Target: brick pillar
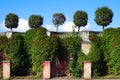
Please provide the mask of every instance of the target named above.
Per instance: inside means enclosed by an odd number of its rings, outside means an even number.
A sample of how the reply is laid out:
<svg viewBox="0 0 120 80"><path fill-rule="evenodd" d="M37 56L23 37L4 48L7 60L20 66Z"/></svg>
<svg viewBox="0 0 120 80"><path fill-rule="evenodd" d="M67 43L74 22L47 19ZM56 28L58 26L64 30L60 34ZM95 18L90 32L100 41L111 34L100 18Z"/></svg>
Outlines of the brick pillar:
<svg viewBox="0 0 120 80"><path fill-rule="evenodd" d="M44 79L48 79L51 78L51 65L50 61L44 61L43 64L43 77Z"/></svg>
<svg viewBox="0 0 120 80"><path fill-rule="evenodd" d="M7 79L10 78L10 61L3 61L3 79Z"/></svg>
<svg viewBox="0 0 120 80"><path fill-rule="evenodd" d="M85 61L84 64L84 79L88 79L87 80L91 79L91 62L87 61Z"/></svg>

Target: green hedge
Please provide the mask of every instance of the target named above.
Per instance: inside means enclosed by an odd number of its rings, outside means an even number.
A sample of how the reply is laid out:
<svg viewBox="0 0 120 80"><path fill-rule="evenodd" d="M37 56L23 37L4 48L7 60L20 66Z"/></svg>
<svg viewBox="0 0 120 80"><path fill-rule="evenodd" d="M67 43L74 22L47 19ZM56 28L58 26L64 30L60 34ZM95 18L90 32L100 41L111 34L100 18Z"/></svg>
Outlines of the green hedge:
<svg viewBox="0 0 120 80"><path fill-rule="evenodd" d="M102 36L98 36L94 34L90 34L90 38L89 38L91 41L92 42L91 47L90 53L87 55L86 60L91 61L92 63L92 71L93 77L101 76L109 74L118 75L120 74L120 35L119 37L120 32L120 28L107 28L109 29L105 29L102 34Z"/></svg>
<svg viewBox="0 0 120 80"><path fill-rule="evenodd" d="M4 50L6 47L8 43L8 38L5 36L0 36L0 51L4 52Z"/></svg>
<svg viewBox="0 0 120 80"><path fill-rule="evenodd" d="M5 36L0 36L0 79L2 79L2 62L5 58L5 56L4 51L8 43L8 38ZM4 56L4 57L3 58L3 56Z"/></svg>
<svg viewBox="0 0 120 80"><path fill-rule="evenodd" d="M91 45L90 53L86 56L86 60L92 62L92 76L95 77L100 76L101 68L102 58L101 60L102 54L102 46L101 48L102 41L99 35L98 37L97 35L92 33L92 34L89 35L89 38L92 44Z"/></svg>
<svg viewBox="0 0 120 80"><path fill-rule="evenodd" d="M120 34L119 36L120 32L120 28L110 28L106 29L103 33L104 43L103 47L104 45L104 50L105 60L107 64L108 68L108 74L110 74L119 75L120 73Z"/></svg>
<svg viewBox="0 0 120 80"><path fill-rule="evenodd" d="M13 34L11 38L9 39L9 43L6 48L5 51L6 55L7 53L6 60L10 60L12 64L11 70L13 71L11 71L12 75L26 75L28 70L27 71L28 66L27 61L28 63L27 59L28 61L26 51L24 47L24 37L18 34Z"/></svg>
<svg viewBox="0 0 120 80"><path fill-rule="evenodd" d="M6 60L11 60L12 64L12 75L23 75L23 73L27 73L26 74L29 72L36 75L37 76L42 76L42 65L43 61L48 60L52 62L57 58L61 58L64 63L66 60L68 55L70 54L70 60L68 68L68 72L72 75L70 76L81 77L83 74L83 65L84 61L91 61L92 63L92 73L93 77L110 74L119 75L120 73L120 35L119 37L120 32L120 28L115 29L113 28L109 28L105 30L104 31L101 36L97 36L96 34L90 34L89 38L92 43L91 46L90 53L87 55L84 54L81 49L81 45L82 39L74 33L70 35L72 35L72 36L64 38L57 37L56 35L48 36L46 34L46 29L39 27L41 28L32 29L28 30L23 36L18 34L15 34L9 39L3 36L0 36L0 43L3 45L0 45L0 50L6 53Z"/></svg>
<svg viewBox="0 0 120 80"><path fill-rule="evenodd" d="M24 36L25 38L25 40L27 51L29 55L31 63L31 69L32 73L33 73L37 76L41 76L42 78L42 65L43 61L48 60L52 61L54 58L55 58L58 46L57 39L50 37L46 35L46 29L42 28L35 28L37 29L32 29L26 32Z"/></svg>
<svg viewBox="0 0 120 80"><path fill-rule="evenodd" d="M78 55L80 54L81 48L81 44L82 38L80 38L80 37L75 35L75 33L73 33L71 37L69 37L65 38L65 43L67 44L65 44L69 53L70 53L70 61L69 65L68 70L72 77L73 76L77 77L82 76L80 74L81 70L81 66L78 65Z"/></svg>

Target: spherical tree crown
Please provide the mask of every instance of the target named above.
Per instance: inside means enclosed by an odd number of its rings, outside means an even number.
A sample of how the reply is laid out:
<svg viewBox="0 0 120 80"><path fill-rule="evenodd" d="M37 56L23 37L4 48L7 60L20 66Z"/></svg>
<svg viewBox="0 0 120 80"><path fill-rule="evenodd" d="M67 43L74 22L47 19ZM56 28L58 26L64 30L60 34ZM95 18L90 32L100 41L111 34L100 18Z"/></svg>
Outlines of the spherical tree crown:
<svg viewBox="0 0 120 80"><path fill-rule="evenodd" d="M11 29L12 31L12 28L17 28L18 27L18 23L19 19L17 15L12 13L8 13L10 14L6 15L5 21L5 25L6 27Z"/></svg>
<svg viewBox="0 0 120 80"><path fill-rule="evenodd" d="M75 19L73 21L75 25L79 28L83 26L86 26L88 21L88 15L85 11L81 11L79 10L77 11L76 11L73 17ZM79 30L78 29L78 31L79 31Z"/></svg>
<svg viewBox="0 0 120 80"><path fill-rule="evenodd" d="M29 26L32 28L36 28L40 27L43 23L43 17L39 15L31 15L29 18Z"/></svg>
<svg viewBox="0 0 120 80"><path fill-rule="evenodd" d="M103 26L103 30L104 28L104 27L108 26L112 21L113 14L112 10L105 6L105 7L98 8L95 13L95 21L98 25Z"/></svg>
<svg viewBox="0 0 120 80"><path fill-rule="evenodd" d="M54 16L53 17L52 20L54 25L59 26L63 24L65 22L66 18L62 13L56 13L52 15Z"/></svg>

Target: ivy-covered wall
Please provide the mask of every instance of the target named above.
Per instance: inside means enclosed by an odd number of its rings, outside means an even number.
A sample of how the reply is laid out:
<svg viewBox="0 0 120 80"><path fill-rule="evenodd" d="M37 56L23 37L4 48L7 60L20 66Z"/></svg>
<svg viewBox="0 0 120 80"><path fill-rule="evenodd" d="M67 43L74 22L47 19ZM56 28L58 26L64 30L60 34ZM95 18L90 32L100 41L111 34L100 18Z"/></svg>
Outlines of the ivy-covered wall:
<svg viewBox="0 0 120 80"><path fill-rule="evenodd" d="M103 32L104 45L103 43L103 50L105 58L106 66L107 64L108 74L120 75L120 28L109 28L107 29Z"/></svg>
<svg viewBox="0 0 120 80"><path fill-rule="evenodd" d="M109 29L105 29L102 33L102 35L98 35L100 36L94 34L90 34L89 38L92 43L91 46L92 46L90 52L88 56L87 54L86 60L88 60L92 62L92 71L93 77L101 76L110 75L108 74L116 75L120 75L120 52L119 54L120 50L120 35L119 37L120 32L120 28L107 28Z"/></svg>
<svg viewBox="0 0 120 80"><path fill-rule="evenodd" d="M91 46L90 51L88 55L85 55L82 50L81 47L82 38L81 38L74 33L74 32L71 34L72 36L62 38L54 34L50 35L52 36L47 36L46 33L47 30L43 28L39 27L41 28L32 29L28 30L25 34L15 34L10 38L9 39L3 36L0 36L0 43L3 45L0 45L0 51L4 52L6 57L6 60L11 60L12 64L12 75L23 75L24 71L28 73L25 74L30 75L30 74L39 77L41 76L42 78L42 65L43 61L47 60L51 61L52 65L54 65L53 72L55 73L54 76L59 76L59 72L61 74L68 75L68 74L73 77L82 77L83 75L83 65L84 61L91 61L92 63L92 76L95 77L102 76L110 74L115 75L120 75L120 35L119 37L120 32L120 28L115 29L113 28L109 28L103 31L102 35L90 34L89 38L91 42Z"/></svg>

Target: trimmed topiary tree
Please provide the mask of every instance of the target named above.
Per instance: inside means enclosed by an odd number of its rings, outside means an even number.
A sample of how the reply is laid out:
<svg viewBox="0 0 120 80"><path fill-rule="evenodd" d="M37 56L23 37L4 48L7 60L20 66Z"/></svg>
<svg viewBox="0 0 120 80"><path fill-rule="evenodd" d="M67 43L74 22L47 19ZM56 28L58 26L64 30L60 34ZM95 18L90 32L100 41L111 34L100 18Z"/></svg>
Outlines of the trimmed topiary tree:
<svg viewBox="0 0 120 80"><path fill-rule="evenodd" d="M88 20L88 16L86 12L85 11L81 11L79 10L75 12L73 18L75 19L73 20L74 24L78 27L78 33L80 29L80 27L88 25L87 24Z"/></svg>
<svg viewBox="0 0 120 80"><path fill-rule="evenodd" d="M105 7L98 8L95 13L95 21L98 25L102 26L103 30L105 29L103 28L107 26L112 22L113 14L112 10L105 6Z"/></svg>
<svg viewBox="0 0 120 80"><path fill-rule="evenodd" d="M19 19L17 15L12 13L8 13L10 14L6 15L5 21L5 25L6 27L11 29L12 32L12 28L17 28L18 27L18 23Z"/></svg>
<svg viewBox="0 0 120 80"><path fill-rule="evenodd" d="M28 21L30 28L36 28L40 27L43 23L43 17L39 15L32 15L29 17L29 21Z"/></svg>
<svg viewBox="0 0 120 80"><path fill-rule="evenodd" d="M65 18L64 14L60 13L57 13L53 14L53 16L52 21L56 28L57 33L58 31L58 26L62 25L66 20L66 16Z"/></svg>

